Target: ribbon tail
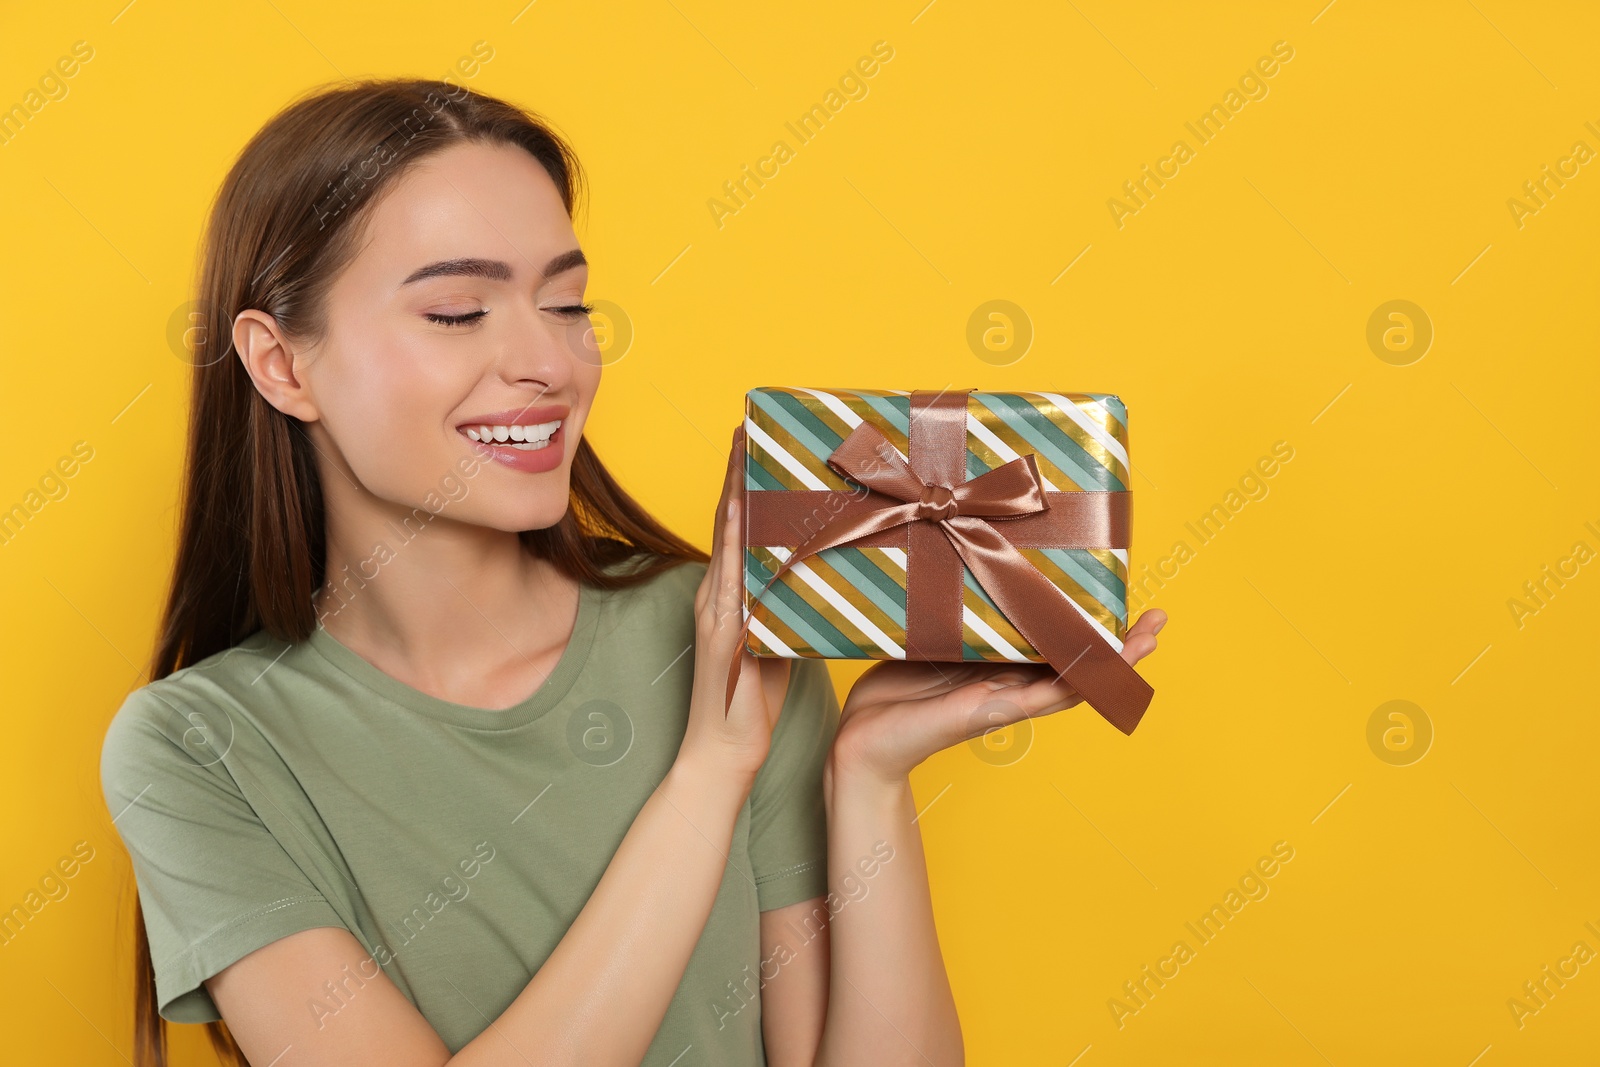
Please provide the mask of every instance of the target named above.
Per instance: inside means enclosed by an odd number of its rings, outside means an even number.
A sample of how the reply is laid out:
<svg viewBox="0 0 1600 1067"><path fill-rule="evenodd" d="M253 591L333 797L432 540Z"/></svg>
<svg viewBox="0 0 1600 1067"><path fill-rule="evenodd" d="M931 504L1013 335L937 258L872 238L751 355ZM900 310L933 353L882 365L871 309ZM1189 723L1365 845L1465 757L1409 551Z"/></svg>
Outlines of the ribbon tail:
<svg viewBox="0 0 1600 1067"><path fill-rule="evenodd" d="M1133 732L1153 697L1153 689L1090 624L1062 591L988 523L957 515L939 524L977 579L1005 616L1054 669L1104 718L1125 735Z"/></svg>

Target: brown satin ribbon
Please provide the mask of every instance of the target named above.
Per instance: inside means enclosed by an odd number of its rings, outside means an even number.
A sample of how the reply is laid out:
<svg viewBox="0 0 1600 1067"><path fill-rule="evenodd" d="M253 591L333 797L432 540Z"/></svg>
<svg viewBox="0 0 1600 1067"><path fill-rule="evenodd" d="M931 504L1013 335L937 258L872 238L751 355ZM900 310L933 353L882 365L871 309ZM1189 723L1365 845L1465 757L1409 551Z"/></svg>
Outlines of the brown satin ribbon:
<svg viewBox="0 0 1600 1067"><path fill-rule="evenodd" d="M830 466L869 490L863 497L831 491L746 491L744 545L781 545L793 540L795 532L821 522L821 528L802 540L756 595L756 601L795 563L829 546L899 546L907 551L907 660L962 662L962 562L1019 632L1094 709L1125 734L1131 734L1153 697L1153 690L1072 605L1065 594L1017 550L1021 547L1126 547L1130 541L1128 492L1046 492L1033 454L1021 456L968 481L965 477L967 390L911 393L908 441L909 467L883 433L870 423L860 423L828 457ZM741 661L736 653L727 678L725 708L731 704ZM737 643L742 650L752 615L746 615Z"/></svg>

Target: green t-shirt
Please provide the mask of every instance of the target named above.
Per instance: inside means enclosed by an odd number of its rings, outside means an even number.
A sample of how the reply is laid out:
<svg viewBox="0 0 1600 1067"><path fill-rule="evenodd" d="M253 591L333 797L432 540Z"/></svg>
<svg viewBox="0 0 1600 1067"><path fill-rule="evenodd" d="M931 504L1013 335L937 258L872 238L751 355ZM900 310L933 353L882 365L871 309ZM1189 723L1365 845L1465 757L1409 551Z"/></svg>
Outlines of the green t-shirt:
<svg viewBox="0 0 1600 1067"><path fill-rule="evenodd" d="M133 861L155 973L159 1011L168 1020L195 1024L220 1018L202 981L264 944L304 929L332 925L351 930L370 957L357 972L328 976L327 997L306 1007L327 1025L380 968L425 1016L453 1054L489 1025L522 991L586 903L635 817L674 761L685 732L693 678L694 594L707 565L687 562L628 590L582 585L574 635L546 682L528 699L504 711L475 708L433 698L383 673L319 628L307 641L288 645L263 633L132 693L108 726L100 764L105 801ZM825 663L798 659L771 748L737 819L731 853L709 918L644 1063L764 1065L759 998L761 966L758 913L826 894L826 827L820 777L840 711Z"/></svg>

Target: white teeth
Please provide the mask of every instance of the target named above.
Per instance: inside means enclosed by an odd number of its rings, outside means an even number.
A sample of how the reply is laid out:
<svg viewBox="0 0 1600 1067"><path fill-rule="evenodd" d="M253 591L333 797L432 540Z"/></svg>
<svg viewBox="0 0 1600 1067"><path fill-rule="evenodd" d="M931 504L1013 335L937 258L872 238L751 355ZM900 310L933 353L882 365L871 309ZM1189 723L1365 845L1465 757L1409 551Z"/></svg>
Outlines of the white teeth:
<svg viewBox="0 0 1600 1067"><path fill-rule="evenodd" d="M476 441L504 443L527 450L543 447L549 444L550 439L563 423L561 419L538 424L509 426L505 425L468 427L465 431L469 438Z"/></svg>

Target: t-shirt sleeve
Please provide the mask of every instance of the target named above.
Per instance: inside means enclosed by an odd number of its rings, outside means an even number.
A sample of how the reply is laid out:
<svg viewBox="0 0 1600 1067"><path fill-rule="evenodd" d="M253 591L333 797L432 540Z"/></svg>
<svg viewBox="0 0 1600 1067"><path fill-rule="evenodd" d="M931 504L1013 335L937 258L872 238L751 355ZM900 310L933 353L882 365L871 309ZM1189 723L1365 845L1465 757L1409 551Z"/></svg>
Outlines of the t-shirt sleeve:
<svg viewBox="0 0 1600 1067"><path fill-rule="evenodd" d="M131 693L108 727L101 754L101 784L108 811L131 857L154 970L159 1014L173 1022L197 1023L219 1020L220 1015L202 982L258 948L290 934L313 927L346 925L256 814L225 764L228 721L224 711L193 712L148 687Z"/></svg>
<svg viewBox="0 0 1600 1067"><path fill-rule="evenodd" d="M784 707L776 725L767 756L752 785L749 851L760 910L766 911L827 894L827 829L822 787L823 768L839 724L840 706L825 661L806 658L794 660Z"/></svg>

